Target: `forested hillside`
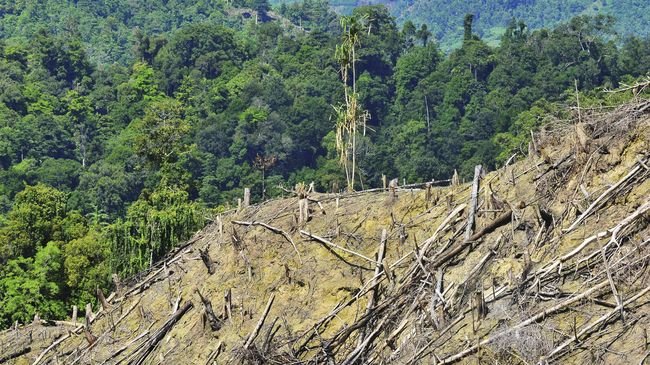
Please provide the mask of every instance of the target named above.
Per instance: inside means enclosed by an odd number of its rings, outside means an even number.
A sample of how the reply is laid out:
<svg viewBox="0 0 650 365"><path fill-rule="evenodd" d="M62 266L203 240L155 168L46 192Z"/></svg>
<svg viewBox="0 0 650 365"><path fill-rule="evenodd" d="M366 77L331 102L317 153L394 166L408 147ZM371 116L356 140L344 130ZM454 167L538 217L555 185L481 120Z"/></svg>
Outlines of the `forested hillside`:
<svg viewBox="0 0 650 365"><path fill-rule="evenodd" d="M472 31L472 18L459 15L455 21L464 26L463 46L444 56L428 30L413 26L400 27L382 6L359 7L341 23L322 3L308 2L286 6L283 18L267 12L267 3L247 3L234 6L217 3L147 2L144 9L121 2L48 2L43 6L28 2L0 2L3 38L0 44L0 327L29 320L36 312L43 318L63 317L71 306L93 300L96 287L108 288L112 273L130 277L153 263L205 224L212 212L235 206L244 186L251 188L254 202L282 194L283 186L314 181L317 191L346 189L346 171L352 171L357 189L381 185L381 174L407 182L447 179L457 169L463 178L469 176L477 162L492 169L517 151L526 149L530 133L552 118L565 118L567 111L559 105L581 103L582 107L603 103L602 88L614 88L646 76L650 62L650 38L632 37L619 44L611 41L612 23L608 17L578 17L553 29L530 31L523 22L511 23L498 47L490 47ZM340 162L342 153L355 162L354 169ZM50 17L63 9L71 9L69 18ZM351 119L355 125L337 134ZM612 98L632 98L629 92Z"/></svg>
<svg viewBox="0 0 650 365"><path fill-rule="evenodd" d="M538 0L516 1L487 1L471 0L467 1L431 0L333 0L329 2L335 10L342 13L350 13L355 6L374 4L382 4L388 7L391 14L396 17L399 25L409 21L426 25L436 41L446 50L459 47L462 41L463 29L457 19L467 13L475 14L476 33L491 44L498 42L501 36L512 19L522 20L532 29L537 29L553 27L576 16L585 15L607 14L616 18L617 22L614 28L620 38L632 35L648 35L650 31L650 4L644 1L626 0L617 1L611 0ZM279 3L286 2L286 0L275 0Z"/></svg>

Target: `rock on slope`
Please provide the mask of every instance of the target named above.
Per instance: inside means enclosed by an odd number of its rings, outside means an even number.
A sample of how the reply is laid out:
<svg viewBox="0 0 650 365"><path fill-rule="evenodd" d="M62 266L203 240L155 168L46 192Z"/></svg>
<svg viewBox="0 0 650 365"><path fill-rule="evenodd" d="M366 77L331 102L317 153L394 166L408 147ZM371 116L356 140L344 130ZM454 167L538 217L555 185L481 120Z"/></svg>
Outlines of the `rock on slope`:
<svg viewBox="0 0 650 365"><path fill-rule="evenodd" d="M184 246L109 297L104 307L81 323L35 321L0 333L0 363L31 364L186 364L239 363L280 364L382 364L501 363L511 364L552 363L643 363L649 357L650 248L650 159L650 101L642 101L605 113L594 111L582 116L582 123L556 121L553 128L540 133L526 158L478 178L477 183L418 189L399 188L395 196L383 191L338 195L310 194L308 222L301 222L298 197L270 201L219 217ZM212 275L205 261L212 261Z"/></svg>

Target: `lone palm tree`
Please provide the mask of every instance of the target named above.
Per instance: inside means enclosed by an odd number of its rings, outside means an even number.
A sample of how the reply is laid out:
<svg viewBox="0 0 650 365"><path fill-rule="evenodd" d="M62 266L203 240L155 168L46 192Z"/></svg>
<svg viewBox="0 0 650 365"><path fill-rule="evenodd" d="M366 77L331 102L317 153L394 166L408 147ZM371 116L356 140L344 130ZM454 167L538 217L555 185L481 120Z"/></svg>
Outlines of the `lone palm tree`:
<svg viewBox="0 0 650 365"><path fill-rule="evenodd" d="M360 44L360 34L366 27L366 18L349 17L343 16L340 21L343 32L342 43L336 46L335 57L340 66L340 72L344 87L345 104L334 107L337 115L336 124L336 146L339 157L339 161L345 170L348 191L354 191L356 164L356 137L359 126L364 126L369 117L369 113L360 107L356 86L356 49Z"/></svg>

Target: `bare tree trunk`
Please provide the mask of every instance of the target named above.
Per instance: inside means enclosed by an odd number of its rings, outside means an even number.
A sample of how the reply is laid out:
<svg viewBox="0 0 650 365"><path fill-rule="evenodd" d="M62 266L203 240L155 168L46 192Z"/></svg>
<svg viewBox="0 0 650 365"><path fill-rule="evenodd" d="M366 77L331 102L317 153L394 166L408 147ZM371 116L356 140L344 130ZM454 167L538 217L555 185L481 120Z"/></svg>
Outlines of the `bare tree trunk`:
<svg viewBox="0 0 650 365"><path fill-rule="evenodd" d="M250 188L244 188L244 194L243 207L246 208L250 206Z"/></svg>
<svg viewBox="0 0 650 365"><path fill-rule="evenodd" d="M72 322L76 324L77 322L78 308L75 304L73 307L72 320Z"/></svg>
<svg viewBox="0 0 650 365"><path fill-rule="evenodd" d="M209 275L211 275L215 273L216 272L216 268L214 262L211 258L209 254L207 247L205 250L203 250L199 249L199 253L202 260L204 264L208 270Z"/></svg>
<svg viewBox="0 0 650 365"><path fill-rule="evenodd" d="M298 201L299 205L299 217L298 224L301 226L308 222L309 216L309 205L308 198L303 198Z"/></svg>
<svg viewBox="0 0 650 365"><path fill-rule="evenodd" d="M482 166L480 165L475 166L474 178L471 193L471 197L469 213L468 220L464 237L466 241L470 239L472 232L474 228L475 220L475 215L478 205L478 196L480 179Z"/></svg>
<svg viewBox="0 0 650 365"><path fill-rule="evenodd" d="M393 200L397 198L398 180L396 177L395 179L391 180L389 184L389 197L392 201Z"/></svg>
<svg viewBox="0 0 650 365"><path fill-rule="evenodd" d="M225 289L224 298L224 316L232 321L232 289L230 288L226 290Z"/></svg>
<svg viewBox="0 0 650 365"><path fill-rule="evenodd" d="M206 298L202 295L198 289L196 289L196 293L199 295L200 299L204 306L205 311L205 315L212 331L218 331L222 326L223 322L221 318L217 317L213 310L211 302Z"/></svg>

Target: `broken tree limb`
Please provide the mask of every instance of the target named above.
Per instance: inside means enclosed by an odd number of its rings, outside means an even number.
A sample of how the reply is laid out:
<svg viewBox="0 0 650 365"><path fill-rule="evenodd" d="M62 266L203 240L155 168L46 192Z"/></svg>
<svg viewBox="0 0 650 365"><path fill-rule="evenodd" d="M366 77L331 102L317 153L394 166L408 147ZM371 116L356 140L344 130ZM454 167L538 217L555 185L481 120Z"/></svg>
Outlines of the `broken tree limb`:
<svg viewBox="0 0 650 365"><path fill-rule="evenodd" d="M623 323L624 321L625 323L624 305L620 296L617 289L613 279L612 274L607 256L605 247L601 243L600 251L603 262L612 293L617 303Z"/></svg>
<svg viewBox="0 0 650 365"><path fill-rule="evenodd" d="M253 342L259 333L269 313L275 298L275 294L272 294L270 297L266 307L255 328L248 337L246 342L244 345L244 349L248 349L253 343Z"/></svg>
<svg viewBox="0 0 650 365"><path fill-rule="evenodd" d="M162 325L162 327L155 332L151 338L142 345L129 358L128 364L142 365L157 345L173 327L183 316L188 311L193 307L193 302L188 301Z"/></svg>
<svg viewBox="0 0 650 365"><path fill-rule="evenodd" d="M208 271L209 275L215 274L216 270L216 266L214 262L211 258L208 251L208 250L207 246L205 249L199 249L199 254L202 261L206 267Z"/></svg>
<svg viewBox="0 0 650 365"><path fill-rule="evenodd" d="M474 177L471 192L470 208L469 210L468 221L464 237L466 241L470 239L475 222L475 214L477 209L478 203L478 198L479 186L481 174L482 166L480 165L476 165L474 173Z"/></svg>
<svg viewBox="0 0 650 365"><path fill-rule="evenodd" d="M149 329L148 329L142 333L132 340L120 348L108 357L102 364L106 363L110 360L118 356L126 350L132 345L144 337L149 335Z"/></svg>
<svg viewBox="0 0 650 365"><path fill-rule="evenodd" d="M563 157L558 161L539 174L533 178L533 181L536 181L543 177L546 174L551 171L556 169L562 164L568 160L573 156L573 153L569 153Z"/></svg>
<svg viewBox="0 0 650 365"><path fill-rule="evenodd" d="M453 219L461 213L467 206L467 204L461 204L454 209L445 219L439 226L431 237L424 241L421 245L422 247L421 252L426 253L433 242L435 242L438 238L439 233L445 229L451 221Z"/></svg>
<svg viewBox="0 0 650 365"><path fill-rule="evenodd" d="M206 360L206 365L212 365L215 361L218 356L222 353L224 345L223 346L223 342L220 341L214 351L212 351L208 357L207 362Z"/></svg>
<svg viewBox="0 0 650 365"><path fill-rule="evenodd" d="M468 348L458 353L441 360L438 364L449 364L457 361L477 351L479 348L488 344L496 339L509 334L519 329L539 321L581 300L586 298L605 287L609 284L608 281L604 281L577 295L558 304L557 305L542 311L526 320L504 331L491 336Z"/></svg>
<svg viewBox="0 0 650 365"><path fill-rule="evenodd" d="M584 248L593 242L608 236L610 236L610 241L603 247L606 251L612 244L616 244L618 241L618 236L621 230L622 230L650 210L650 200L648 200L639 207L630 215L621 221L615 226L605 231L600 232L587 238L579 245L574 249L566 254L556 259L551 263L538 271L538 275L545 276L554 270L563 263L580 253ZM600 252L600 249L596 252L586 257L590 258Z"/></svg>
<svg viewBox="0 0 650 365"><path fill-rule="evenodd" d="M379 250L377 256L377 262L374 273L373 280L371 287L373 287L372 291L372 295L368 305L368 311L370 311L374 305L374 303L377 299L378 289L376 286L376 281L379 276L383 270L383 263L385 255L388 235L386 229L383 229L381 234Z"/></svg>
<svg viewBox="0 0 650 365"><path fill-rule="evenodd" d="M574 222L571 226L564 231L565 234L573 230L598 208L613 196L615 191L618 189L642 170L641 166L637 164L629 173L615 184L613 185L597 198Z"/></svg>
<svg viewBox="0 0 650 365"><path fill-rule="evenodd" d="M366 316L370 315L376 303L379 292L379 288L377 282L379 278L381 273L384 269L383 264L386 248L388 234L386 229L382 229L380 241L380 245L379 250L377 254L377 264L376 264L371 286L373 288L370 293L370 297L366 309ZM359 345L363 341L365 333L365 329L361 329L359 337Z"/></svg>
<svg viewBox="0 0 650 365"><path fill-rule="evenodd" d="M206 316L209 324L212 331L217 331L222 328L223 321L221 318L217 317L213 310L211 302L206 298L202 295L198 288L195 290L204 306Z"/></svg>
<svg viewBox="0 0 650 365"><path fill-rule="evenodd" d="M307 237L311 239L327 245L333 247L350 254L361 258L376 265L378 262L368 257L353 251L340 246L333 243L323 238L300 229L300 234Z"/></svg>
<svg viewBox="0 0 650 365"><path fill-rule="evenodd" d="M384 323L387 321L388 317L384 317L376 326L374 330L354 349L342 363L342 365L350 365L355 363L359 358L362 354L367 356L369 354L364 354L365 349L369 344L371 342L378 336L380 332L383 328Z"/></svg>
<svg viewBox="0 0 650 365"><path fill-rule="evenodd" d="M15 352L4 355L3 354L1 358L0 356L0 364L4 363L21 356L29 353L33 349L30 347L25 347Z"/></svg>
<svg viewBox="0 0 650 365"><path fill-rule="evenodd" d="M620 304L615 308L583 328L583 329L572 337L568 339L554 349L544 358L539 362L549 361L563 352L565 348L578 341L582 338L599 328L603 324L620 312L624 305L629 305L650 292L650 287L647 287L638 293L624 302Z"/></svg>
<svg viewBox="0 0 650 365"><path fill-rule="evenodd" d="M300 254L294 242L289 234L285 231L281 229L262 222L253 221L249 222L245 221L231 221L232 224L247 226L260 226L265 228L276 234L282 235L292 246L298 257L300 261Z"/></svg>
<svg viewBox="0 0 650 365"><path fill-rule="evenodd" d="M40 363L40 362L44 357L47 353L72 336L73 333L76 334L80 333L83 329L84 327L85 326L81 325L74 330L69 332L65 335L62 336L57 340L49 346L36 358L32 364L32 365L36 365Z"/></svg>
<svg viewBox="0 0 650 365"><path fill-rule="evenodd" d="M311 198L307 197L309 198L307 198L309 202L316 203L321 211L322 216L323 215L326 215L326 212L321 202L318 200Z"/></svg>
<svg viewBox="0 0 650 365"><path fill-rule="evenodd" d="M510 222L512 218L512 211L508 210L488 225L477 232L468 240L462 242L445 254L433 260L433 267L437 268L451 259L464 250L465 248L485 235L490 233L502 226Z"/></svg>

